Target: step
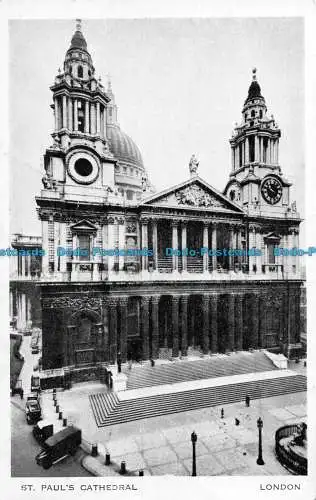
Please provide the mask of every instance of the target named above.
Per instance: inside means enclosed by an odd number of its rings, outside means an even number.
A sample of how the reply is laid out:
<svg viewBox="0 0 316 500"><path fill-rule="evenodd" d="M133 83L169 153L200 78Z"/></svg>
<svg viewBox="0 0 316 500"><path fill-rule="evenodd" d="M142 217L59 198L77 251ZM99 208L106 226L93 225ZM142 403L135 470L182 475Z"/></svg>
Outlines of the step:
<svg viewBox="0 0 316 500"><path fill-rule="evenodd" d="M120 401L112 413L108 416L104 414L102 420L96 415L96 423L98 427L115 425L145 418L152 418L158 416L216 406L239 402L245 400L245 396L249 395L251 399L258 399L292 393L306 391L306 377L302 375L293 375L293 376L230 384L223 386L216 386L179 392L149 396L130 400ZM95 414L93 401L90 396L90 400L94 414ZM105 397L105 393L99 396Z"/></svg>

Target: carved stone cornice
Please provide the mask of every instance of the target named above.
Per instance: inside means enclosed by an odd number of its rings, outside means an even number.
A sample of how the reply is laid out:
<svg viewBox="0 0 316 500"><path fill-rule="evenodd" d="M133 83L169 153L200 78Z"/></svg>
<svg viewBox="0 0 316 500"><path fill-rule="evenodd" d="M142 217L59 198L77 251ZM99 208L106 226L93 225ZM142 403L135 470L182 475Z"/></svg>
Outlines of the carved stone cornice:
<svg viewBox="0 0 316 500"><path fill-rule="evenodd" d="M82 297L76 297L66 296L58 297L42 298L42 305L44 309L60 309L58 308L66 309L64 308L75 309L76 311L83 310L99 310L102 302L100 298L92 297L87 297L86 295L82 295Z"/></svg>

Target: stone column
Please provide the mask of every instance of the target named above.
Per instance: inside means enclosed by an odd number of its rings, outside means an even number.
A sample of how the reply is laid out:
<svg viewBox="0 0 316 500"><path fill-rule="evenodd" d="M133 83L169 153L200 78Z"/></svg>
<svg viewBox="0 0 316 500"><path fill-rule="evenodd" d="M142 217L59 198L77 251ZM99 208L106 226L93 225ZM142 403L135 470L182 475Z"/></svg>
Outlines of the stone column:
<svg viewBox="0 0 316 500"><path fill-rule="evenodd" d="M108 298L109 312L109 334L110 356L110 363L114 365L117 361L117 330L118 324L117 311L118 297L111 296Z"/></svg>
<svg viewBox="0 0 316 500"><path fill-rule="evenodd" d="M233 351L234 350L235 342L235 295L234 293L230 293L228 297L228 346L227 346L229 351Z"/></svg>
<svg viewBox="0 0 316 500"><path fill-rule="evenodd" d="M103 221L102 232L102 248L110 248L108 244L108 227L107 220L105 220ZM108 256L104 255L103 257L102 255L102 260L104 268L104 269L108 270L109 269L108 262Z"/></svg>
<svg viewBox="0 0 316 500"><path fill-rule="evenodd" d="M218 352L218 338L217 317L218 295L214 294L210 296L211 325L211 352L214 353Z"/></svg>
<svg viewBox="0 0 316 500"><path fill-rule="evenodd" d="M172 246L173 250L178 250L178 222L177 220L173 220L171 221L172 231ZM172 259L172 268L173 272L176 271L178 271L178 256L173 254Z"/></svg>
<svg viewBox="0 0 316 500"><path fill-rule="evenodd" d="M255 162L259 162L259 138L256 134L255 139Z"/></svg>
<svg viewBox="0 0 316 500"><path fill-rule="evenodd" d="M108 220L107 233L108 238L107 240L107 244L109 249L113 249L114 251L115 245L115 221L114 217L108 217L107 222ZM110 255L107 257L108 263L108 271L111 272L114 270L114 266L115 256Z"/></svg>
<svg viewBox="0 0 316 500"><path fill-rule="evenodd" d="M203 347L202 345L203 354L208 354L209 350L209 307L210 297L208 294L204 294L202 297L203 322Z"/></svg>
<svg viewBox="0 0 316 500"><path fill-rule="evenodd" d="M260 229L258 226L256 234L256 249L261 252L262 242L262 238ZM260 255L255 258L257 269L257 275L258 273L261 274L262 272L262 255Z"/></svg>
<svg viewBox="0 0 316 500"><path fill-rule="evenodd" d="M206 221L204 221L203 226L203 247L208 249L209 243L209 223ZM204 253L203 258L203 272L208 272L209 263L209 259L208 250Z"/></svg>
<svg viewBox="0 0 316 500"><path fill-rule="evenodd" d="M143 219L142 221L141 219L141 238L142 242L141 247L143 251L148 248L148 221L147 219ZM144 255L143 254L141 258L142 266L142 270L148 270L148 256Z"/></svg>
<svg viewBox="0 0 316 500"><path fill-rule="evenodd" d="M69 95L68 102L68 128L72 133L73 129L73 102L71 97Z"/></svg>
<svg viewBox="0 0 316 500"><path fill-rule="evenodd" d="M54 99L54 113L55 127L55 131L56 133L59 129L58 116L58 99L56 96Z"/></svg>
<svg viewBox="0 0 316 500"><path fill-rule="evenodd" d="M188 300L189 296L187 295L183 295L181 296L180 305L180 311L181 333L181 355L183 356L187 356L188 340Z"/></svg>
<svg viewBox="0 0 316 500"><path fill-rule="evenodd" d="M78 131L78 100L76 99L74 99L74 127L74 131Z"/></svg>
<svg viewBox="0 0 316 500"><path fill-rule="evenodd" d="M21 274L24 279L26 272L26 256L22 255L21 256Z"/></svg>
<svg viewBox="0 0 316 500"><path fill-rule="evenodd" d="M179 296L173 294L172 299L172 325L173 339L172 356L174 357L178 357L179 355L179 301Z"/></svg>
<svg viewBox="0 0 316 500"><path fill-rule="evenodd" d="M27 271L28 277L30 280L31 276L31 255L29 255L25 258L27 258Z"/></svg>
<svg viewBox="0 0 316 500"><path fill-rule="evenodd" d="M141 320L142 330L141 328L142 334L142 343L143 359L148 361L149 357L149 303L150 297L145 296L141 296Z"/></svg>
<svg viewBox="0 0 316 500"><path fill-rule="evenodd" d="M249 246L248 250L254 249L252 248L256 246L256 227L254 224L250 224L252 225L249 225ZM249 258L249 273L251 274L255 273L254 268L255 263L256 265L256 257L249 255L248 260Z"/></svg>
<svg viewBox="0 0 316 500"><path fill-rule="evenodd" d="M49 268L49 258L48 237L48 221L42 220L42 248L44 252L44 254L42 257L42 276L46 276L48 274Z"/></svg>
<svg viewBox="0 0 316 500"><path fill-rule="evenodd" d="M217 225L216 223L212 223L212 272L217 271L217 257L215 253L215 251L217 248Z"/></svg>
<svg viewBox="0 0 316 500"><path fill-rule="evenodd" d="M231 151L231 158L232 170L235 170L235 150L232 146Z"/></svg>
<svg viewBox="0 0 316 500"><path fill-rule="evenodd" d="M260 325L260 329L258 339L258 347L260 348L264 348L266 347L265 342L265 337L267 326L267 320L266 316L267 312L266 309L267 309L266 305L268 300L268 297L264 295L261 295L261 297L259 305L260 321L259 320ZM282 321L280 321L281 330L283 328ZM282 331L281 333L281 337L283 337Z"/></svg>
<svg viewBox="0 0 316 500"><path fill-rule="evenodd" d="M31 303L30 297L29 299L26 295L27 311L27 317L28 321L31 321L32 319L32 317L31 310L32 312Z"/></svg>
<svg viewBox="0 0 316 500"><path fill-rule="evenodd" d="M236 294L235 297L235 349L238 350L242 350L243 346L243 321L242 308L243 294Z"/></svg>
<svg viewBox="0 0 316 500"><path fill-rule="evenodd" d="M276 145L275 158L275 162L278 166L279 162L279 142L277 138L276 140Z"/></svg>
<svg viewBox="0 0 316 500"><path fill-rule="evenodd" d="M151 320L152 330L152 359L157 359L159 356L159 302L160 296L156 295L158 296L152 296L151 301Z"/></svg>
<svg viewBox="0 0 316 500"><path fill-rule="evenodd" d="M129 297L125 296L123 297L119 297L120 322L120 346L121 360L124 364L127 360L127 312L128 298Z"/></svg>
<svg viewBox="0 0 316 500"><path fill-rule="evenodd" d="M89 107L89 102L87 99L85 102L85 127L84 129L85 133L89 133L90 131L90 124Z"/></svg>
<svg viewBox="0 0 316 500"><path fill-rule="evenodd" d="M126 246L125 241L125 222L124 218L119 218L118 221L119 227L118 225L119 237L119 250L124 250ZM119 269L120 271L124 269L125 258L124 255L119 255ZM148 261L148 256L147 259Z"/></svg>
<svg viewBox="0 0 316 500"><path fill-rule="evenodd" d="M96 134L96 112L95 103L91 103L90 106L90 133L92 134Z"/></svg>
<svg viewBox="0 0 316 500"><path fill-rule="evenodd" d="M182 221L181 232L181 237L182 251L185 249L187 249L187 223L186 221ZM182 254L182 271L186 272L187 270L187 256Z"/></svg>
<svg viewBox="0 0 316 500"><path fill-rule="evenodd" d="M257 350L259 343L259 295L257 294L253 294L252 303L252 331L253 329L252 338L252 347Z"/></svg>
<svg viewBox="0 0 316 500"><path fill-rule="evenodd" d="M22 328L25 328L26 324L26 309L25 298L25 294L21 294L21 322Z"/></svg>
<svg viewBox="0 0 316 500"><path fill-rule="evenodd" d="M247 136L245 139L245 164L249 163L249 139Z"/></svg>
<svg viewBox="0 0 316 500"><path fill-rule="evenodd" d="M67 128L67 100L66 95L63 95L62 98L62 124L63 128Z"/></svg>
<svg viewBox="0 0 316 500"><path fill-rule="evenodd" d="M229 225L229 250L233 250L234 248L234 225ZM229 255L229 270L233 270L234 268L234 257L231 255Z"/></svg>
<svg viewBox="0 0 316 500"><path fill-rule="evenodd" d="M157 221L158 220L154 219L152 221L152 231L153 251L153 255L154 269L157 270L158 270L158 236Z"/></svg>
<svg viewBox="0 0 316 500"><path fill-rule="evenodd" d="M67 226L65 222L61 222L60 225L60 246L65 249L67 248ZM67 256L64 255L60 257L60 271L62 272L66 272L67 270Z"/></svg>
<svg viewBox="0 0 316 500"><path fill-rule="evenodd" d="M98 136L100 133L100 104L98 101L96 104L96 132Z"/></svg>

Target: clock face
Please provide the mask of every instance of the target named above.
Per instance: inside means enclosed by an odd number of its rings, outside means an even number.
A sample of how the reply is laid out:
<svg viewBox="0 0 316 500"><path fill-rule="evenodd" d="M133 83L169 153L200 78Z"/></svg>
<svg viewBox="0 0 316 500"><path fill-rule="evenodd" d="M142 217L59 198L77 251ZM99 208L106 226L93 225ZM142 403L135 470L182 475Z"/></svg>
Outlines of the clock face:
<svg viewBox="0 0 316 500"><path fill-rule="evenodd" d="M265 179L261 187L261 192L263 197L266 202L273 205L279 202L282 196L282 186L281 182L277 179L273 177L268 177L270 178Z"/></svg>

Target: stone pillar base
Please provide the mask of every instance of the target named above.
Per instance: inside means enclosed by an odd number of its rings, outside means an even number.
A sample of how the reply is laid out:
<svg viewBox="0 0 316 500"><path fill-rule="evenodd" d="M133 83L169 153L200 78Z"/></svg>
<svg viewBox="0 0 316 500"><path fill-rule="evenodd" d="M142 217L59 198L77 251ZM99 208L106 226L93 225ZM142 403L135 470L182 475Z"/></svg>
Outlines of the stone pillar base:
<svg viewBox="0 0 316 500"><path fill-rule="evenodd" d="M113 376L113 390L116 392L125 391L127 386L127 382L128 376L123 373L113 373L112 378Z"/></svg>

